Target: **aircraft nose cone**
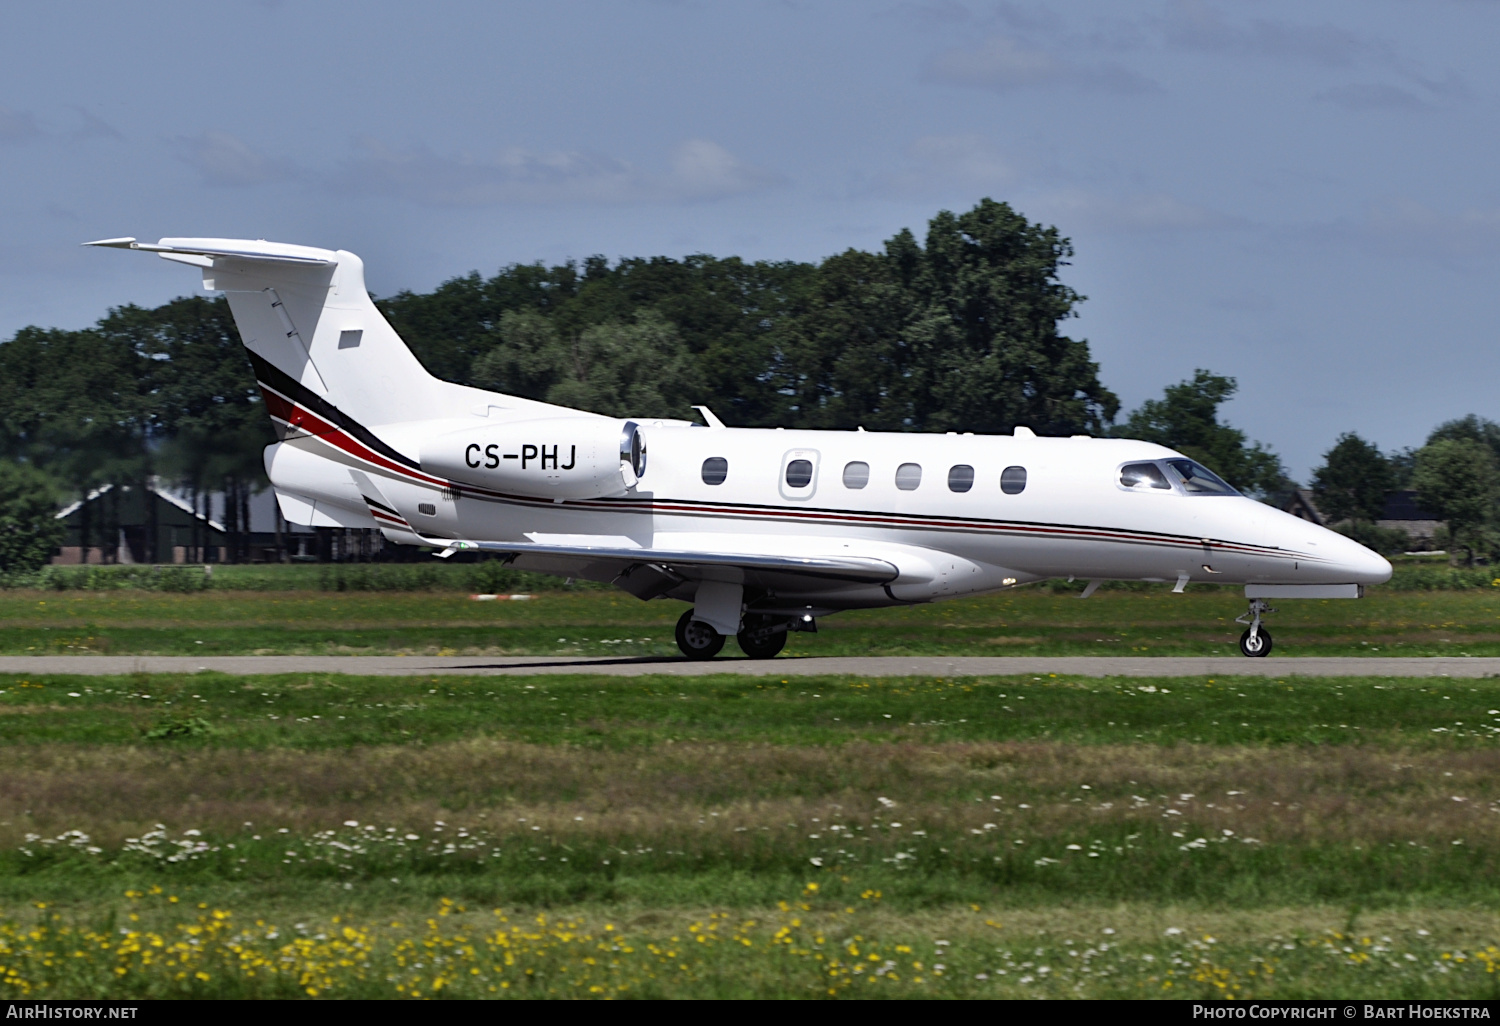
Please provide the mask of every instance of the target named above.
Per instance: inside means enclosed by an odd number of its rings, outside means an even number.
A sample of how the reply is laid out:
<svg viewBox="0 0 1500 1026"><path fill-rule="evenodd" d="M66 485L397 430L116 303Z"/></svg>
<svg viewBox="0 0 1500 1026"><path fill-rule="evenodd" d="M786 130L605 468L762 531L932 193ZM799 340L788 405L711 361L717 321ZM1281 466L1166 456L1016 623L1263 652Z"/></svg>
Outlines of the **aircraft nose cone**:
<svg viewBox="0 0 1500 1026"><path fill-rule="evenodd" d="M1347 573L1348 583L1377 584L1387 582L1392 575L1392 566L1386 558L1351 539L1336 535L1343 542L1338 547L1336 558L1342 572Z"/></svg>

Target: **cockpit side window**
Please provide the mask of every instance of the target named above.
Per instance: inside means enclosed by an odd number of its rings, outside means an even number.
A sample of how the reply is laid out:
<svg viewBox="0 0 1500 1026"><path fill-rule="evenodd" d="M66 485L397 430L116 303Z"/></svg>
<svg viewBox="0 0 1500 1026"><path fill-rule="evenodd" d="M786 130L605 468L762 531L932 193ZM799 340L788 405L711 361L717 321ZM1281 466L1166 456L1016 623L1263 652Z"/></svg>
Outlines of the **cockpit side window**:
<svg viewBox="0 0 1500 1026"><path fill-rule="evenodd" d="M1147 488L1170 490L1172 486L1159 466L1154 463L1145 462L1124 465L1121 469L1119 480L1124 488L1143 490Z"/></svg>
<svg viewBox="0 0 1500 1026"><path fill-rule="evenodd" d="M1239 495L1237 491L1207 468L1196 462L1188 459L1175 459L1165 461L1180 477L1184 491L1190 494L1213 495Z"/></svg>

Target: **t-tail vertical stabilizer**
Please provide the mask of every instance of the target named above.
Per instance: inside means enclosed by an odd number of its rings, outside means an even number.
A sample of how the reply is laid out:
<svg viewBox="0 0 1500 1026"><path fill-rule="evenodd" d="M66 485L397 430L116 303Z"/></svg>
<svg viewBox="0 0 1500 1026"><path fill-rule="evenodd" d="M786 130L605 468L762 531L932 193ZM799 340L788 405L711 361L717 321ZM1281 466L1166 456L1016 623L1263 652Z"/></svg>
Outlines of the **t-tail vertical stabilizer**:
<svg viewBox="0 0 1500 1026"><path fill-rule="evenodd" d="M279 435L283 440L313 435L338 451L279 445L267 449L267 468L288 521L316 526L373 527L365 499L348 479L348 470L325 458L403 475L420 468L415 439L395 426L498 413L500 418L581 414L535 401L476 389L434 378L421 364L376 307L366 290L363 261L354 253L255 240L165 238L154 244L123 237L84 244L154 253L167 260L200 268L205 289L224 292Z"/></svg>
<svg viewBox="0 0 1500 1026"><path fill-rule="evenodd" d="M353 253L261 241L167 237L154 245L124 238L88 244L153 251L166 259L201 267L205 289L224 292L261 384L292 402L316 397L315 405L330 404L346 417L365 426L442 417L450 402L473 390L438 380L426 371L372 302L365 287L363 261Z"/></svg>

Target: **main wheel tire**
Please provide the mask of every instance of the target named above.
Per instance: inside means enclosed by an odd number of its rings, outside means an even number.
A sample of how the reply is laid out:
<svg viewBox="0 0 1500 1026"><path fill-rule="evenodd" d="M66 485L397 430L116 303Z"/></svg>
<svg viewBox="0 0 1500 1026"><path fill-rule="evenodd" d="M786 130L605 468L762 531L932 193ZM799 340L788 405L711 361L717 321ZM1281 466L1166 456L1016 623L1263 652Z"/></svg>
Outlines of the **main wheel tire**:
<svg viewBox="0 0 1500 1026"><path fill-rule="evenodd" d="M751 659L772 659L784 649L787 639L787 632L783 630L755 638L749 629L739 633L736 640L742 651Z"/></svg>
<svg viewBox="0 0 1500 1026"><path fill-rule="evenodd" d="M1260 627L1253 642L1248 628L1241 636L1239 646L1243 655L1247 657L1265 657L1271 652L1273 645L1273 639L1269 631L1264 627Z"/></svg>
<svg viewBox="0 0 1500 1026"><path fill-rule="evenodd" d="M705 622L692 620L693 609L688 609L677 622L675 633L677 644L684 655L690 660L709 660L718 654L724 646L725 638Z"/></svg>

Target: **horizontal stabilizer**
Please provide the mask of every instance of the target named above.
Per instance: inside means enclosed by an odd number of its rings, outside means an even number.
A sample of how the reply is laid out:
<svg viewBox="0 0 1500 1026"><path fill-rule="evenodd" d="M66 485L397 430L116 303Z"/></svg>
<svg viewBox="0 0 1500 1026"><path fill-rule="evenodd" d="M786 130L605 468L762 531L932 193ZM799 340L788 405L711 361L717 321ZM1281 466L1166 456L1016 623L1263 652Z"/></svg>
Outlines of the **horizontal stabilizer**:
<svg viewBox="0 0 1500 1026"><path fill-rule="evenodd" d="M229 258L313 266L330 266L337 263L337 254L329 250L258 240L196 239L192 238L165 238L154 244L140 242L130 237L85 242L81 245L144 251L167 255L187 255L211 258Z"/></svg>

